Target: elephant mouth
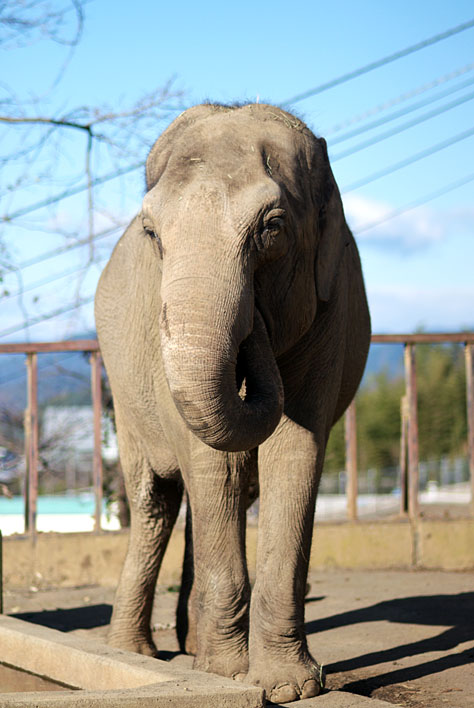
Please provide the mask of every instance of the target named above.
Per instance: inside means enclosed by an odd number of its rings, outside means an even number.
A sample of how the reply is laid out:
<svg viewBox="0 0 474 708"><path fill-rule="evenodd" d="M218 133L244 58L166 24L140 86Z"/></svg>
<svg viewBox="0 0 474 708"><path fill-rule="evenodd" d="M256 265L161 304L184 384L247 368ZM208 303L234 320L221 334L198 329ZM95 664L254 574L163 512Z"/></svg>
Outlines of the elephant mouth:
<svg viewBox="0 0 474 708"><path fill-rule="evenodd" d="M263 393L259 374L259 370L265 366L264 357L269 355L268 351L262 351L256 342L261 335L257 335L254 324L254 329L246 339L241 342L237 355L235 373L236 387L241 399L251 405L257 400L262 398ZM261 308L255 305L255 318L260 319L260 326L265 332L266 336L270 341L270 333L268 324L264 314Z"/></svg>
<svg viewBox="0 0 474 708"><path fill-rule="evenodd" d="M237 356L236 371L235 370L236 378L236 387L238 392L241 397L245 397L245 387L243 390L242 387L246 377L246 366L245 357L243 353L239 347L239 351Z"/></svg>

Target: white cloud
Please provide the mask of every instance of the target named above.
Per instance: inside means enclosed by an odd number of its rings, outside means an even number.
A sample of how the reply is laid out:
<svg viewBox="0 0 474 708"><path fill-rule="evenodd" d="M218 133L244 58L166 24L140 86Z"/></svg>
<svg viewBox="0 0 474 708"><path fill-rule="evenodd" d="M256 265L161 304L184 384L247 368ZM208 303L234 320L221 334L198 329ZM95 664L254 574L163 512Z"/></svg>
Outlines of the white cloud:
<svg viewBox="0 0 474 708"><path fill-rule="evenodd" d="M450 232L455 224L464 228L469 225L472 230L474 223L474 210L470 209L458 210L435 210L425 206L404 213L399 216L382 221L394 211L394 207L389 204L357 195L348 194L344 199L346 217L360 244L365 243L385 248L392 248L405 251L416 250L443 240ZM365 231L363 227L379 221L383 222Z"/></svg>

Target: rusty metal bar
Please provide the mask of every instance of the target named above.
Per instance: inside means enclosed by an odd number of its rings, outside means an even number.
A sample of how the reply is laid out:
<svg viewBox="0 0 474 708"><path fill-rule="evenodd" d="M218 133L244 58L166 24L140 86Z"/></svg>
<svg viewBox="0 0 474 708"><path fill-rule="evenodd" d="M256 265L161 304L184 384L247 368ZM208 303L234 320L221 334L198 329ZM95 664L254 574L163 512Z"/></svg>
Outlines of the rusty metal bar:
<svg viewBox="0 0 474 708"><path fill-rule="evenodd" d="M3 559L3 547L2 534L0 529L0 614L3 614Z"/></svg>
<svg viewBox="0 0 474 708"><path fill-rule="evenodd" d="M93 339L85 339L83 340L68 340L56 342L21 343L8 343L0 344L0 353L41 353L71 351L86 351L90 352L99 351L99 345L97 340ZM447 342L470 343L474 344L474 332L442 333L430 334L426 333L408 334L372 334L372 343L399 343L404 344L427 343L440 343Z"/></svg>
<svg viewBox="0 0 474 708"><path fill-rule="evenodd" d="M474 516L474 345L466 342L465 349L466 379L467 407L468 446L468 452L471 492L471 512Z"/></svg>
<svg viewBox="0 0 474 708"><path fill-rule="evenodd" d="M408 494L407 443L408 421L408 401L406 395L401 398L400 410L401 414L401 425L400 448L400 515L405 516L408 512Z"/></svg>
<svg viewBox="0 0 474 708"><path fill-rule="evenodd" d="M38 383L37 353L29 353L26 360L27 372L27 406L25 418L27 435L25 437L26 478L25 483L25 531L33 535L36 533L37 502L38 488L38 397L37 393Z"/></svg>
<svg viewBox="0 0 474 708"><path fill-rule="evenodd" d="M97 340L94 339L88 340L71 340L56 342L22 343L12 343L0 344L0 353L11 353L9 354L22 353L26 354L37 353L64 352L69 351L87 351L91 352L95 351L99 351L99 345Z"/></svg>
<svg viewBox="0 0 474 708"><path fill-rule="evenodd" d="M406 389L408 416L408 511L411 519L417 519L419 512L419 499L418 495L419 481L419 457L418 434L417 391L415 353L415 345L409 342L405 347L404 354Z"/></svg>
<svg viewBox="0 0 474 708"><path fill-rule="evenodd" d="M29 510L30 506L29 502L30 494L29 490L30 470L29 452L30 448L30 420L28 408L25 408L23 420L24 434L24 445L25 467L25 472L23 496L24 516L24 530L27 534L29 530Z"/></svg>
<svg viewBox="0 0 474 708"><path fill-rule="evenodd" d="M93 482L95 498L95 520L94 529L97 533L101 528L101 522L103 491L102 457L101 452L102 437L101 432L102 397L101 388L101 381L102 359L100 353L96 351L91 353L91 377L93 416L94 443L93 464Z"/></svg>
<svg viewBox="0 0 474 708"><path fill-rule="evenodd" d="M463 333L442 333L430 334L426 333L406 334L374 334L371 339L372 343L391 343L414 344L450 343L474 343L474 332L465 332Z"/></svg>
<svg viewBox="0 0 474 708"><path fill-rule="evenodd" d="M19 343L8 343L0 344L0 353L41 353L71 351L86 351L90 352L99 351L99 345L97 340L93 339L85 339L83 340L68 340L57 342ZM397 343L406 344L456 342L465 344L468 343L474 344L474 332L465 332L461 333L442 333L430 334L426 333L408 334L372 334L372 343Z"/></svg>
<svg viewBox="0 0 474 708"><path fill-rule="evenodd" d="M352 520L357 520L357 505L358 483L357 454L356 408L354 399L346 411L345 418L345 449L346 463L347 485L346 491L347 497L347 510L348 518Z"/></svg>

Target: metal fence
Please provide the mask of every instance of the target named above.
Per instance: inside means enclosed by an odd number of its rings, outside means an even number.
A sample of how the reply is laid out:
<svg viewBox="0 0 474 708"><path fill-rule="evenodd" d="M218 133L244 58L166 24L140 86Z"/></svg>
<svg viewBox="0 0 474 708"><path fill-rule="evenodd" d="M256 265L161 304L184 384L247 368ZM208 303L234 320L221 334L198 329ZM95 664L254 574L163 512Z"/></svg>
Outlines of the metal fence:
<svg viewBox="0 0 474 708"><path fill-rule="evenodd" d="M466 374L466 392L469 478L470 482L470 502L471 512L474 516L474 333L431 334L420 333L409 335L372 335L372 343L404 344L405 395L402 400L401 411L402 421L400 447L400 514L406 514L413 519L417 518L420 512L419 503L420 469L418 435L417 383L415 349L417 344L459 343L464 345ZM345 425L347 492L347 514L349 519L357 519L358 474L357 465L357 437L355 400L346 412Z"/></svg>
<svg viewBox="0 0 474 708"><path fill-rule="evenodd" d="M27 370L27 404L24 420L26 472L24 490L25 512L25 533L36 534L38 483L38 354L58 352L90 352L92 406L94 443L93 464L93 482L95 501L94 526L96 531L100 531L101 523L103 489L101 443L102 394L101 385L102 361L97 340L75 340L69 341L38 343L13 343L0 345L0 354L25 354Z"/></svg>
<svg viewBox="0 0 474 708"><path fill-rule="evenodd" d="M401 408L402 419L400 449L399 498L399 511L414 520L419 514L420 469L422 477L425 469L419 460L416 364L415 359L415 346L420 344L459 343L464 344L466 373L466 394L468 441L468 473L470 489L471 512L474 516L474 333L436 334L422 334L408 335L372 335L372 343L404 344L405 393ZM24 490L25 514L25 531L32 535L36 533L38 486L38 354L56 352L88 352L90 357L93 428L94 433L93 478L95 501L94 525L96 533L101 530L101 518L103 489L101 443L102 392L101 387L102 361L98 343L95 339L40 343L13 343L0 345L0 354L25 354L27 367L27 404L24 421L26 470ZM346 461L344 478L347 518L354 521L358 518L357 502L361 489L357 465L357 434L356 409L354 401L346 412L345 423Z"/></svg>

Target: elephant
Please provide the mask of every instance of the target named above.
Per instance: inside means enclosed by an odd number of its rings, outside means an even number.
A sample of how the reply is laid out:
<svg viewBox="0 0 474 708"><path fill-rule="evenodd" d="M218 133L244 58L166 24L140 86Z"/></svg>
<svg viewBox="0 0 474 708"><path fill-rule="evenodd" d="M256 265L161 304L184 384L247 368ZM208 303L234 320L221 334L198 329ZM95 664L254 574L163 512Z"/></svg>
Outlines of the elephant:
<svg viewBox="0 0 474 708"><path fill-rule="evenodd" d="M370 320L358 249L344 216L340 195L329 162L326 143L293 114L267 104L224 105L208 103L187 109L169 125L152 147L146 162L146 190L141 209L117 244L99 280L95 303L98 339L113 395L119 447L131 512L129 544L115 598L109 637L111 645L157 657L149 625L158 571L185 492L187 500L186 547L177 628L182 648L195 655L193 667L262 686L268 699L280 704L317 695L323 686L322 668L309 652L304 629L304 603L317 493L329 431L352 401L363 374L370 340ZM245 553L246 509L259 493L258 543L255 582L251 591Z"/></svg>

